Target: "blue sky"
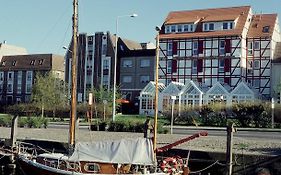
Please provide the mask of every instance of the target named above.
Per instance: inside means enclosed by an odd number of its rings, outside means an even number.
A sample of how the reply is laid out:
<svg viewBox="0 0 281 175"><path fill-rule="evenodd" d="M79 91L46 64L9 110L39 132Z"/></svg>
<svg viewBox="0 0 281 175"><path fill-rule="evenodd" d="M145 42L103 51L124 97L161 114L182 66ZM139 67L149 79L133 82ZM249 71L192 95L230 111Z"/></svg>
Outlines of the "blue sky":
<svg viewBox="0 0 281 175"><path fill-rule="evenodd" d="M170 11L187 10L211 8L251 5L254 13L277 13L280 19L281 11L280 0L214 0L79 0L79 32L84 32L90 34L100 31L115 33L115 22L117 16L126 15L134 13L138 14L138 17L133 19L129 18L119 18L119 36L140 42L154 42L155 34L154 29L156 25L161 25ZM65 52L61 46L68 45L71 37L71 30L72 0L2 0L0 8L0 43L6 40L8 44L25 47L30 54L41 53L51 53L63 55Z"/></svg>

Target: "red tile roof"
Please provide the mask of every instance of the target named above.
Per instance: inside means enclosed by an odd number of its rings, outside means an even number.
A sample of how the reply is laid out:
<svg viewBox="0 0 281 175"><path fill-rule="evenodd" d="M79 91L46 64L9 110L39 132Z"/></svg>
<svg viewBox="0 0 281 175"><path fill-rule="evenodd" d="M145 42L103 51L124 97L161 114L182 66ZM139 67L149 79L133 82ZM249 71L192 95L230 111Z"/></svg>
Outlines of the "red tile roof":
<svg viewBox="0 0 281 175"><path fill-rule="evenodd" d="M253 15L253 17L250 28L248 32L247 38L248 37L270 37L272 36L275 25L277 18L277 14L256 14L258 15ZM266 26L269 26L269 32L263 32L263 28Z"/></svg>
<svg viewBox="0 0 281 175"><path fill-rule="evenodd" d="M170 12L167 17L164 23L164 25L171 24L181 24L191 22L196 22L196 20L200 19L200 22L220 21L229 20L234 20L238 17L237 23L235 29L231 30L216 31L202 32L197 28L203 26L199 25L198 24L196 31L192 33L179 33L161 34L160 37L161 39L184 38L200 37L219 36L233 36L241 35L248 16L250 10L250 6L242 6L240 7L219 8L198 10L182 11Z"/></svg>

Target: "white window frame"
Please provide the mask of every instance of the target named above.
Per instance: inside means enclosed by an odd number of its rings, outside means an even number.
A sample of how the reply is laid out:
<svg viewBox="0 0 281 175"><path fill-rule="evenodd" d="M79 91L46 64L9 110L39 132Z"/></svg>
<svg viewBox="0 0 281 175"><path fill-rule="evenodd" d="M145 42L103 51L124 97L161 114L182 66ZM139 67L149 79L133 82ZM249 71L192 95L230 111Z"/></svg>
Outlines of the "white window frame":
<svg viewBox="0 0 281 175"><path fill-rule="evenodd" d="M219 73L224 73L224 68L225 60L223 59L219 59L219 70L218 68Z"/></svg>
<svg viewBox="0 0 281 175"><path fill-rule="evenodd" d="M171 33L175 33L177 30L177 26L175 25L171 25Z"/></svg>
<svg viewBox="0 0 281 175"><path fill-rule="evenodd" d="M185 24L184 26L183 24L183 32L189 32L189 25Z"/></svg>
<svg viewBox="0 0 281 175"><path fill-rule="evenodd" d="M167 56L172 56L173 55L172 51L173 47L173 44L170 40L167 44Z"/></svg>
<svg viewBox="0 0 281 175"><path fill-rule="evenodd" d="M192 62L192 74L197 74L197 70L198 60L197 59L193 59Z"/></svg>
<svg viewBox="0 0 281 175"><path fill-rule="evenodd" d="M260 61L258 60L254 60L253 64L253 68L256 69L260 69Z"/></svg>
<svg viewBox="0 0 281 175"><path fill-rule="evenodd" d="M248 55L252 56L253 54L253 42L251 41L249 41L247 45L248 53Z"/></svg>
<svg viewBox="0 0 281 175"><path fill-rule="evenodd" d="M183 33L183 25L177 25L177 32L181 33L182 31Z"/></svg>
<svg viewBox="0 0 281 175"><path fill-rule="evenodd" d="M253 45L253 49L256 50L260 50L260 41L254 41Z"/></svg>

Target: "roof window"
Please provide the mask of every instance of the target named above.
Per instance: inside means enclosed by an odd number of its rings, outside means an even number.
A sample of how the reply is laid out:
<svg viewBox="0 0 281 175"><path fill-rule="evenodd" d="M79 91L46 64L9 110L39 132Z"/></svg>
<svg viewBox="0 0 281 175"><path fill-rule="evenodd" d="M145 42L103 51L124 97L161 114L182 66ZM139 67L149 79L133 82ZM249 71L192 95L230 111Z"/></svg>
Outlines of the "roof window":
<svg viewBox="0 0 281 175"><path fill-rule="evenodd" d="M31 60L30 65L34 65L35 64L35 60Z"/></svg>
<svg viewBox="0 0 281 175"><path fill-rule="evenodd" d="M44 60L45 59L41 59L40 61L39 59L39 65L42 65Z"/></svg>
<svg viewBox="0 0 281 175"><path fill-rule="evenodd" d="M262 32L265 33L269 33L270 26L264 26Z"/></svg>
<svg viewBox="0 0 281 175"><path fill-rule="evenodd" d="M15 66L17 62L15 59L12 63L12 66Z"/></svg>
<svg viewBox="0 0 281 175"><path fill-rule="evenodd" d="M4 60L1 64L1 66L5 66L6 62Z"/></svg>

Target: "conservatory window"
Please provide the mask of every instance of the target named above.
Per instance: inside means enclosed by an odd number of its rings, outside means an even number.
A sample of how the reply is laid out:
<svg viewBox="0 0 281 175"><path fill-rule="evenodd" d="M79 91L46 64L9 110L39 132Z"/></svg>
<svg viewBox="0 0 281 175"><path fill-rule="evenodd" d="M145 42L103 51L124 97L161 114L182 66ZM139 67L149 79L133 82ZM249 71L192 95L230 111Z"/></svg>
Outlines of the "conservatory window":
<svg viewBox="0 0 281 175"><path fill-rule="evenodd" d="M147 99L143 98L142 101L142 109L146 109L146 107Z"/></svg>

